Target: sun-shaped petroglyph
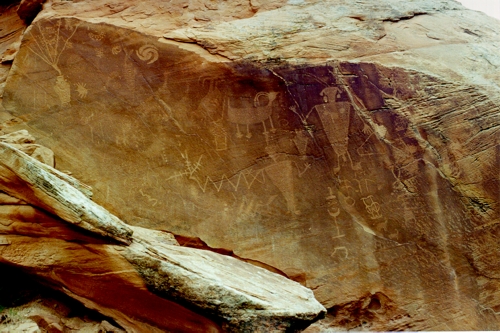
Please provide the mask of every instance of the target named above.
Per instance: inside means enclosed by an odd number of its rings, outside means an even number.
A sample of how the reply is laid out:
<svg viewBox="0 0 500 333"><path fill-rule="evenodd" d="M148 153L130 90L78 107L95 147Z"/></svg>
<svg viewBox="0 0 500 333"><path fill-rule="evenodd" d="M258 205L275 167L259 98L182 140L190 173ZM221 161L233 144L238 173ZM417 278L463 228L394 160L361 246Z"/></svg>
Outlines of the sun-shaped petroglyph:
<svg viewBox="0 0 500 333"><path fill-rule="evenodd" d="M88 93L88 89L86 88L86 84L84 83L77 83L77 87L76 89L80 98L84 98L86 97Z"/></svg>

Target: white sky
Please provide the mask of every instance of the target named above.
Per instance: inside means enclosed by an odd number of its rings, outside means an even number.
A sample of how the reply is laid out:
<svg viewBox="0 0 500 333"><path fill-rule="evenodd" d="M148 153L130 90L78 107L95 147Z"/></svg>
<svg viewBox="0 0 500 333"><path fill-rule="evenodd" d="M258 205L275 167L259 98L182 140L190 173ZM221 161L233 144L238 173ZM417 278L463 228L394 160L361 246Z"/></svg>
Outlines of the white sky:
<svg viewBox="0 0 500 333"><path fill-rule="evenodd" d="M485 12L488 15L496 18L500 20L500 0L457 0L460 2L466 7L467 7L474 10L481 11Z"/></svg>

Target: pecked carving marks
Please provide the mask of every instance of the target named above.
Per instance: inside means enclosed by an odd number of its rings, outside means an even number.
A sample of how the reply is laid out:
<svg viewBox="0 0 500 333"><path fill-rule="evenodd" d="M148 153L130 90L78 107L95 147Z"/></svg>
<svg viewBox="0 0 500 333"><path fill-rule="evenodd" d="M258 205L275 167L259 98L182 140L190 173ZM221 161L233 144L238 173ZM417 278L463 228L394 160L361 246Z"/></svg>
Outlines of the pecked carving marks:
<svg viewBox="0 0 500 333"><path fill-rule="evenodd" d="M282 276L231 257L212 252L179 246L173 235L165 232L129 226L89 199L84 194L56 175L57 171L50 166L46 166L6 143L0 141L0 190L24 200L17 202L5 194L2 200L7 203L29 204L41 208L54 216L47 217L41 212L35 217L33 208L7 210L12 216L13 221L6 221L18 225L2 230L6 236L0 237L0 261L6 263L28 268L32 272L46 279L72 297L113 317L128 330L142 320L162 328L177 330L181 324L162 319L173 312L182 320L188 321L183 328L190 331L219 332L221 323L225 331L255 331L264 326L278 332L302 329L325 314L326 310L315 298L311 290ZM121 300L120 295L139 304L150 302L162 305L157 312L146 307L146 314L140 315L123 303L113 304L114 299ZM92 287L75 287L76 280L82 277L94 276ZM81 237L76 229L68 231L66 221L92 232ZM57 237L51 238L51 231L41 232L37 228L54 228L58 230ZM103 239L93 244L92 239L96 235L105 236L119 243ZM3 136L4 140L20 140L21 134ZM104 299L101 293L90 292L89 288L109 291ZM156 200L140 189L140 194L150 200ZM146 291L138 273L150 289ZM205 317L217 318L217 325ZM31 227L18 227L24 223L35 225ZM31 137L24 132L24 138L27 142ZM38 246L38 237L46 246ZM70 242L76 239L87 244ZM196 310L197 314L186 308Z"/></svg>
<svg viewBox="0 0 500 333"><path fill-rule="evenodd" d="M320 94L324 99L325 103L314 106L314 109L317 111L323 127L331 146L335 152L337 157L337 166L334 167L334 172L337 173L340 171L341 158L345 163L348 158L352 169L359 169L359 166L354 166L348 147L350 124L350 112L351 106L349 102L336 102L339 88L335 87L327 87L320 92Z"/></svg>
<svg viewBox="0 0 500 333"><path fill-rule="evenodd" d="M71 101L70 84L65 76L64 76L59 64L61 56L65 50L72 47L71 39L78 30L78 25L69 28L67 25L62 26L62 20L59 20L56 25L46 24L40 23L33 29L37 29L38 37L40 37L35 39L36 42L32 46L28 46L28 49L39 59L54 69L58 73L53 88L59 99L59 103L62 105L68 105Z"/></svg>
<svg viewBox="0 0 500 333"><path fill-rule="evenodd" d="M488 99L419 73L364 63L334 63L300 66L272 63L215 63L204 61L172 44L161 44L150 38L110 26L82 23L60 58L59 66L63 76L29 50L20 50L19 63L33 61L33 67L23 67L28 74L10 78L4 101L15 106L11 110L45 133L65 155L64 163L95 180L98 195L109 197L110 207L130 217L133 223L188 234L201 232L207 243L234 249L240 255L270 262L274 266L304 272L306 283L322 275L330 292L319 294L322 301L345 294L361 294L382 284L399 295L410 295L414 300L423 289L437 288L436 276L405 265L392 272L387 257L402 252L398 249L382 251L384 247L418 241L419 246L450 255L443 262L454 260L465 251L458 245L462 230L471 227L470 216L479 225L495 219L497 210L494 199L498 198L496 154L482 150L496 134L494 109L475 102L464 109L465 100ZM445 174L437 190L429 191L431 164ZM492 268L496 258L490 253L480 262L487 269ZM471 242L470 248L480 258L483 242ZM459 199L446 184L449 180L462 191L463 197ZM61 108L67 86L63 79L70 85L70 103ZM401 281L413 277L414 290L407 290ZM82 69L97 67L89 81L82 73ZM442 303L429 292L429 302ZM487 110L490 115L482 120L480 110ZM52 89L58 79L61 94ZM359 282L351 282L348 276L359 276ZM398 302L405 302L406 296L394 296ZM429 311L439 317L444 311ZM454 267L467 267L455 261ZM463 133L472 134L464 141ZM48 77L41 80L41 71ZM50 117L42 110L50 110Z"/></svg>
<svg viewBox="0 0 500 333"><path fill-rule="evenodd" d="M98 99L107 92L111 95L125 97L128 102L136 104L145 97L146 92L150 93L157 88L157 82L149 81L149 87L138 85L139 68L143 70L151 70L161 58L161 53L158 47L152 43L146 42L139 44L126 40L129 35L133 41L137 36L132 32L102 25L95 26L73 18L60 18L58 19L43 19L36 22L26 35L27 45L21 56L23 60L23 70L17 74L18 68L14 68L12 75L21 75L25 72L38 73L33 76L29 86L19 86L19 91L12 93L14 99L22 99L27 95L31 94L29 99L32 103L28 106L34 110L45 109L55 106L68 106L76 102L92 102L97 95ZM56 74L47 81L35 67L45 67ZM91 67L93 75L83 75ZM36 84L40 84L44 89L40 91ZM100 78L101 73L106 73L106 77ZM87 98L92 94L92 99Z"/></svg>
<svg viewBox="0 0 500 333"><path fill-rule="evenodd" d="M220 177L202 176L203 173L199 170L203 167L203 159L204 155L202 155L195 160L190 159L188 152L180 153L184 163L185 169L177 174L166 179L168 181L181 177L189 180L197 184L200 190L205 193L210 189L220 192L224 186L224 190L232 190L236 192L243 188L250 190L255 183L264 183L266 179L263 179L263 169L254 170L253 168L242 170L235 175L228 176L224 174Z"/></svg>
<svg viewBox="0 0 500 333"><path fill-rule="evenodd" d="M140 60L144 61L145 62L149 65L157 61L159 57L158 49L153 45L142 45L137 51L136 49L136 54Z"/></svg>

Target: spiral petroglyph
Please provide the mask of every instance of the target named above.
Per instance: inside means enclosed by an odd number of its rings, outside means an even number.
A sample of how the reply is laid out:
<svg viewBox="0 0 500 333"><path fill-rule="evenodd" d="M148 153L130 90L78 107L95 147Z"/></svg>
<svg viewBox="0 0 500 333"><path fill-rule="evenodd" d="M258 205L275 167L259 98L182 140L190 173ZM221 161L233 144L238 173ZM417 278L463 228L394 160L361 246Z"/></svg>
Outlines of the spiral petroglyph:
<svg viewBox="0 0 500 333"><path fill-rule="evenodd" d="M136 53L139 59L148 63L146 64L151 64L158 60L159 56L158 50L155 46L146 44L140 47L139 50L136 50Z"/></svg>

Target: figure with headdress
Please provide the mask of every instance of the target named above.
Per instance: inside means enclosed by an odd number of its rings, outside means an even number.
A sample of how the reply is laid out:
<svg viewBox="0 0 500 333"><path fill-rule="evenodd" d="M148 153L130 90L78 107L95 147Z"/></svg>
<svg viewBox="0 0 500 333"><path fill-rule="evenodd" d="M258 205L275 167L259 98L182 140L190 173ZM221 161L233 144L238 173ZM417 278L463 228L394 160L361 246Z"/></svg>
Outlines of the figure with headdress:
<svg viewBox="0 0 500 333"><path fill-rule="evenodd" d="M349 102L341 101L337 101L337 98L340 97L339 87L327 87L319 93L323 97L324 103L315 106L327 137L331 145L337 156L337 165L334 169L335 174L340 171L341 158L343 162L349 161L353 170L355 169L348 148L350 117L351 104Z"/></svg>

